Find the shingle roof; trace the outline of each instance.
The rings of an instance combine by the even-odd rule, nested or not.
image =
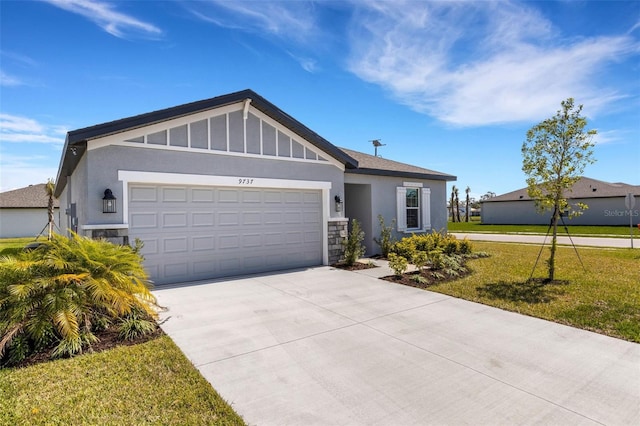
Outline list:
[[[450,181],[454,181],[458,178],[455,176],[399,162],[378,157],[344,148],[339,148],[358,162],[358,168],[345,170],[345,173],[378,175],[425,179]]]
[[[48,197],[45,190],[45,184],[39,184],[35,185],[31,185],[27,187],[0,193],[0,208],[47,208],[48,204]],[[59,205],[58,200],[54,199],[54,207],[58,209]]]
[[[611,183],[585,177],[582,177],[573,187],[572,189],[565,194],[568,198],[575,199],[597,198],[618,197],[623,197],[632,192],[636,196],[640,195],[640,186],[636,185],[631,185],[624,183]],[[484,201],[485,202],[518,201],[524,201],[531,200],[527,192],[527,187],[491,198]]]
[[[84,128],[68,132],[65,143],[56,181],[55,195],[59,197],[66,184],[67,176],[70,176],[84,154],[87,144],[90,140],[173,119],[218,107],[235,103],[251,98],[251,106],[259,110],[306,139],[328,154],[342,162],[347,169],[357,167],[357,162],[335,146],[304,125],[252,90],[247,89],[225,95],[121,119]]]

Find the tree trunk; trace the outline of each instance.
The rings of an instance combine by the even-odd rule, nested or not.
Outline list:
[[[550,251],[550,256],[548,262],[548,281],[551,282],[554,280],[555,274],[555,259],[557,244],[557,231],[558,221],[560,213],[559,208],[556,206],[552,217],[551,224],[553,230],[552,237],[552,241]]]
[[[470,204],[469,194],[467,193],[466,197],[466,201],[465,218],[465,222],[469,222],[470,213],[469,212],[469,202]]]
[[[455,205],[457,222],[461,222],[460,216],[459,205],[459,198],[457,194],[456,193]]]
[[[451,215],[451,220],[452,222],[456,222],[456,218],[454,208],[455,197],[454,196],[455,186],[452,190],[450,203]]]

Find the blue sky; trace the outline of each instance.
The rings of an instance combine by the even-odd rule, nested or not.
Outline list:
[[[66,131],[249,88],[254,90],[336,145],[373,154],[372,138],[387,144],[378,151],[384,157],[456,175],[458,188],[469,186],[475,198],[490,191],[500,194],[526,186],[520,150],[528,128],[557,112],[561,101],[572,96],[583,106],[591,128],[598,130],[595,151],[596,164],[588,166],[584,175],[607,181],[640,185],[640,1],[476,2],[374,1],[265,2],[207,1],[91,1],[87,0],[4,1],[0,2],[0,191],[4,191],[55,178]]]

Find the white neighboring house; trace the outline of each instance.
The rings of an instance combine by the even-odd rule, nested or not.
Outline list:
[[[0,193],[0,238],[35,237],[44,229],[48,222],[47,209],[48,201],[48,197],[45,190],[45,184],[36,184],[27,187]],[[59,205],[58,200],[54,200],[54,220],[59,224]]]

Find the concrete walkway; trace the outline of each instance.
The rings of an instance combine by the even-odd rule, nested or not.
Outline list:
[[[513,234],[472,233],[464,233],[452,232],[451,234],[460,239],[467,238],[470,240],[485,241],[508,242],[513,242],[537,244],[542,244],[545,240],[545,235]],[[565,245],[571,245],[573,239],[573,244],[577,246],[603,247],[620,248],[631,248],[631,241],[630,237],[624,238],[588,237],[577,237],[573,236],[570,238],[560,233],[558,235],[558,244]],[[634,237],[633,246],[635,249],[640,248],[640,239]],[[551,234],[546,239],[546,244],[551,245]]]
[[[394,284],[369,276],[371,270],[354,273],[327,267],[308,269],[192,284],[154,290],[160,304],[168,307],[162,326],[203,375],[249,424],[268,425],[556,424],[598,424],[619,425],[636,424],[640,418],[640,345],[438,294]]]

